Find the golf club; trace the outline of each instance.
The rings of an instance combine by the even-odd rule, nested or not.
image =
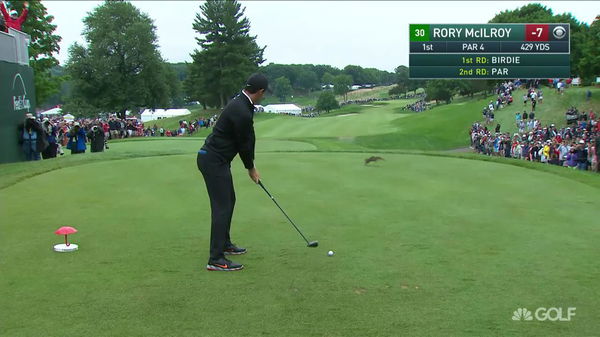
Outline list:
[[[306,242],[308,247],[317,247],[318,245],[318,241],[311,241],[309,242],[307,238],[305,236],[280,206],[275,199],[268,191],[262,183],[263,182],[259,180],[259,182],[258,183],[271,199],[277,206],[289,221],[302,237]]]

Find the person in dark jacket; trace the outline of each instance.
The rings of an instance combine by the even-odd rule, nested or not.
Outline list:
[[[71,150],[71,154],[75,154],[84,153],[86,149],[86,133],[84,129],[80,126],[79,122],[75,122],[73,126],[69,132],[69,142],[67,148]]]
[[[575,151],[577,155],[577,168],[580,170],[587,171],[588,161],[588,152],[586,148],[585,141],[581,140],[580,139],[578,146],[577,146]]]
[[[57,156],[58,146],[57,140],[58,128],[51,123],[48,118],[44,118],[42,125],[48,144],[47,148],[42,152],[42,158],[45,159],[55,158]]]
[[[19,143],[22,147],[23,152],[27,161],[31,161],[40,160],[40,154],[49,146],[45,136],[44,131],[42,127],[31,113],[27,113],[24,123],[18,126]]]
[[[104,151],[105,141],[105,136],[104,132],[102,128],[96,125],[95,124],[87,134],[88,139],[90,140],[90,151],[93,152],[102,152]]]
[[[260,175],[254,164],[255,136],[253,125],[254,105],[261,101],[268,87],[268,80],[264,75],[254,74],[249,77],[243,90],[226,105],[215,125],[212,132],[206,139],[205,143],[199,151],[197,158],[197,165],[204,178],[211,205],[211,228],[210,255],[206,269],[216,271],[230,271],[241,270],[244,266],[231,261],[225,258],[225,254],[230,255],[244,254],[247,250],[233,244],[230,237],[230,226],[236,199],[230,167],[235,156],[239,155],[252,181],[256,183],[260,182]]]

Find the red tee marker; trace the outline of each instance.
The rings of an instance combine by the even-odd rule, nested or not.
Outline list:
[[[75,228],[67,226],[62,226],[64,227],[60,227],[57,231],[56,229],[55,234],[60,235],[64,235],[65,237],[65,245],[67,246],[71,245],[68,242],[67,237],[70,233],[71,234],[77,233],[77,230]]]

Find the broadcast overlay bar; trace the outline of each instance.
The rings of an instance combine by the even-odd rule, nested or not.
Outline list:
[[[570,76],[570,24],[556,23],[548,24],[409,24],[410,35],[409,76],[414,79],[462,79],[545,78],[564,78]]]

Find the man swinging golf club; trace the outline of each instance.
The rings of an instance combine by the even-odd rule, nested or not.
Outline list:
[[[231,162],[235,156],[239,155],[252,181],[256,183],[260,182],[260,175],[254,165],[255,135],[253,125],[254,104],[259,104],[268,88],[268,79],[262,74],[253,74],[248,79],[245,87],[240,94],[230,101],[223,110],[211,133],[198,153],[197,160],[197,165],[203,176],[210,200],[211,210],[211,228],[210,255],[207,266],[207,270],[216,271],[234,271],[243,269],[243,265],[231,261],[225,258],[225,255],[237,255],[246,253],[246,249],[237,246],[230,241],[230,226],[236,199],[230,167]]]

